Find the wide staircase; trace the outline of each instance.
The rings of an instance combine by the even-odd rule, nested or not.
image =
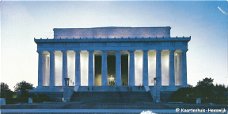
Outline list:
[[[71,101],[87,102],[91,102],[110,103],[127,103],[144,102],[152,102],[152,98],[149,92],[74,92],[74,93],[71,98]]]
[[[140,92],[130,91],[128,92],[74,92],[71,98],[71,102],[78,102],[85,105],[85,107],[92,108],[138,108],[136,107],[149,108],[152,104],[152,98],[149,92]]]

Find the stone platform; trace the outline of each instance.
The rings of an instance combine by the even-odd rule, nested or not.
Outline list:
[[[70,114],[141,114],[139,113],[145,114],[143,113],[148,114],[148,112],[159,114],[167,114],[167,113],[171,114],[175,114],[175,110],[173,109],[165,109],[167,110],[155,109],[146,110],[140,109],[50,109],[21,109],[15,109],[7,110],[9,109],[4,109],[3,111],[2,109],[2,114],[22,114],[20,113],[27,114],[38,114],[36,113],[43,114],[61,114],[65,113]]]
[[[65,113],[70,114],[141,114],[155,114],[153,113],[160,114],[174,114],[179,113],[177,114],[181,113],[176,110],[181,109],[221,109],[227,111],[222,113],[226,114],[227,113],[228,107],[227,105],[203,104],[194,104],[174,103],[163,103],[155,104],[151,103],[149,104],[143,103],[139,104],[135,103],[127,104],[115,104],[102,103],[104,104],[98,103],[86,103],[86,104],[78,102],[69,102],[65,103],[61,102],[51,102],[53,103],[48,103],[28,104],[21,104],[7,105],[1,106],[1,113],[4,114],[61,114]],[[221,112],[219,113],[212,113],[215,114],[222,114]],[[149,113],[140,113],[144,111]],[[202,113],[205,114],[213,114],[211,113]],[[203,114],[201,113],[193,113],[196,114]]]

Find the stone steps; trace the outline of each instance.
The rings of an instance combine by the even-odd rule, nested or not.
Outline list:
[[[150,103],[152,102],[152,98],[149,92],[74,92],[71,98],[71,101],[79,102],[90,103],[123,103]]]
[[[144,87],[142,86],[136,86],[132,87],[126,86],[117,87],[113,86],[80,86],[77,90],[77,91],[82,92],[86,92],[90,91],[97,92],[124,92],[133,91],[140,92],[144,92],[146,91]]]

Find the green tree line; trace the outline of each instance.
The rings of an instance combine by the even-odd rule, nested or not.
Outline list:
[[[171,95],[170,100],[171,101],[178,102],[191,103],[195,103],[195,102],[197,98],[201,98],[202,102],[203,103],[207,103],[224,104],[228,104],[228,87],[225,87],[225,85],[216,84],[215,86],[213,83],[213,79],[211,78],[205,78],[201,81],[199,81],[195,87],[191,86],[185,88],[181,88],[176,91]],[[50,101],[49,97],[47,95],[43,94],[30,94],[28,91],[34,89],[33,84],[29,83],[25,81],[21,81],[14,86],[14,91],[10,90],[8,85],[5,83],[1,82],[0,95],[1,98],[5,98],[7,104],[16,103],[23,103],[28,102],[28,98],[30,97],[33,98],[33,101],[36,102]]]
[[[0,94],[0,98],[4,98],[6,99],[6,103],[9,104],[20,103],[24,103],[28,102],[28,98],[30,97],[34,99],[32,100],[35,102],[39,102],[48,101],[50,100],[49,97],[43,94],[32,94],[28,92],[33,89],[34,89],[33,84],[29,83],[25,81],[22,81],[18,83],[14,86],[14,91],[10,90],[9,86],[5,83],[1,82]]]
[[[191,103],[195,103],[196,99],[199,98],[201,99],[202,103],[207,103],[224,104],[228,104],[228,87],[225,87],[225,85],[216,84],[215,86],[213,83],[213,79],[211,78],[205,78],[201,81],[199,81],[195,87],[190,86],[185,88],[181,88],[174,92],[171,96],[171,101],[180,102]]]

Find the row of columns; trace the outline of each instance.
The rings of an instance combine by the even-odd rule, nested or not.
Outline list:
[[[134,50],[130,50],[129,53],[130,58],[129,69],[129,86],[135,86],[135,74],[134,69],[135,71],[134,54]],[[170,50],[169,59],[169,85],[171,86],[175,86],[175,82],[174,61],[174,54],[175,50]],[[88,85],[91,86],[95,85],[94,80],[94,61],[93,63],[94,57],[94,52],[93,50],[89,50],[89,63],[88,67],[89,73]],[[80,63],[80,51],[75,51],[75,80],[75,84],[76,86],[80,86],[81,82]],[[180,85],[187,85],[187,74],[186,55],[186,51],[182,49],[181,58],[181,70],[182,84]],[[108,85],[107,76],[108,75],[107,68],[107,51],[103,51],[102,54],[102,86],[106,86]],[[143,50],[143,84],[144,86],[148,86],[148,50]],[[156,50],[156,84],[157,86],[161,86],[161,50]],[[117,86],[121,86],[121,55],[120,51],[116,51],[116,84]],[[54,51],[50,51],[50,86],[53,87],[55,83],[55,58]],[[38,67],[38,86],[42,86],[43,80],[43,70],[42,66],[43,58],[43,53],[42,51],[38,51],[39,55],[38,62],[39,60]],[[62,51],[63,55],[63,61],[62,70],[63,68],[62,75],[62,83],[64,87],[65,85],[64,78],[67,78],[68,74],[67,73],[67,50],[63,50],[65,51]]]

